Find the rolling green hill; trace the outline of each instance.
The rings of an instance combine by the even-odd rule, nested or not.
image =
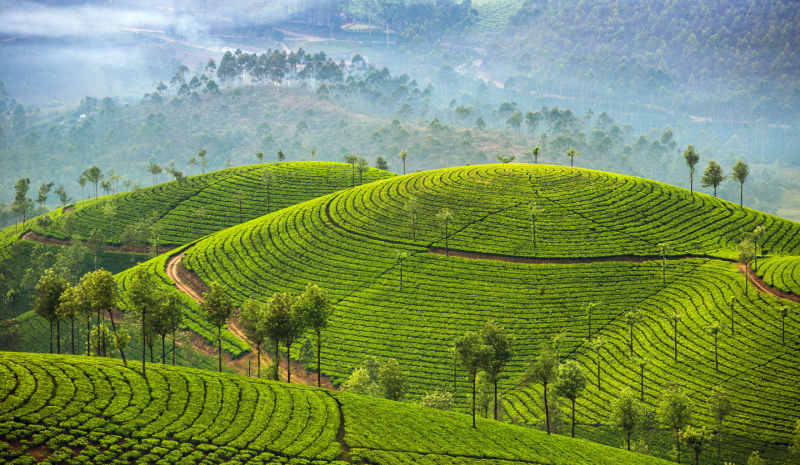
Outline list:
[[[649,357],[642,394],[647,405],[655,405],[664,385],[674,381],[684,386],[695,403],[696,424],[710,424],[704,403],[714,385],[728,388],[737,412],[726,424],[725,459],[744,463],[751,450],[761,449],[768,458],[780,459],[800,411],[797,373],[800,324],[796,311],[786,321],[786,346],[782,345],[781,319],[774,309],[779,303],[772,295],[744,291],[745,281],[731,260],[741,232],[762,224],[766,229],[761,248],[771,256],[800,254],[800,225],[699,194],[649,181],[593,171],[541,165],[484,165],[432,171],[389,179],[300,204],[204,238],[186,251],[185,265],[205,282],[222,282],[237,305],[251,297],[264,301],[278,290],[299,293],[309,281],[329,290],[337,306],[323,355],[322,372],[341,382],[368,355],[396,358],[411,375],[413,397],[434,389],[452,389],[453,368],[448,349],[455,337],[493,317],[517,336],[517,354],[501,383],[507,418],[538,425],[541,420],[537,389],[517,388],[517,379],[526,360],[560,334],[559,354],[578,360],[588,373],[597,373],[596,354],[586,345],[589,330],[584,308],[590,302],[600,303],[592,319],[595,334],[609,340],[602,352],[600,388],[593,382],[577,410],[582,434],[618,446],[620,438],[608,433],[609,404],[623,386],[639,390],[640,372],[629,352]],[[443,256],[444,231],[433,215],[445,206],[454,213],[448,241],[454,256]],[[544,211],[537,224],[538,242],[534,250],[526,207],[534,199]],[[404,203],[413,194],[421,204],[415,241]],[[644,313],[644,320],[634,328],[632,350],[624,314],[635,307]],[[725,329],[719,337],[719,370],[715,369],[714,339],[705,328],[718,321]],[[673,327],[667,316],[680,312],[678,361],[673,360]],[[672,244],[664,285],[657,243]],[[412,254],[404,264],[405,290],[400,291],[397,249]],[[467,400],[466,377],[458,373],[456,395],[463,406]],[[669,457],[668,440],[657,454]]]
[[[661,460],[584,441],[549,435],[532,429],[490,421],[479,421],[477,429],[470,428],[469,416],[406,404],[232,375],[152,364],[146,380],[134,365],[126,369],[119,361],[75,356],[53,356],[0,353],[0,460],[10,463],[31,463],[46,457],[53,463],[113,463],[117,460],[141,463],[237,463],[310,465],[356,463],[386,464],[476,464],[496,465],[518,463],[564,465],[667,464]]]

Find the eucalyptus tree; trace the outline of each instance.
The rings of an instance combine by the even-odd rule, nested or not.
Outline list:
[[[693,197],[693,178],[695,171],[695,167],[699,161],[700,158],[699,155],[692,145],[689,145],[683,154],[686,165],[690,168],[690,191]]]
[[[757,259],[760,246],[760,239],[765,235],[766,230],[763,226],[759,225],[750,233],[750,238],[753,244],[753,252],[754,270],[757,271],[758,267]]]
[[[454,342],[454,352],[460,364],[472,379],[472,428],[476,427],[475,415],[476,411],[476,387],[477,375],[485,364],[486,355],[486,349],[480,336],[477,332],[470,331],[459,337]]]
[[[28,196],[28,192],[30,188],[30,178],[20,178],[15,184],[15,197],[11,207],[17,214],[22,216],[22,228],[24,229],[28,207],[31,203],[31,200]]]
[[[588,341],[592,341],[592,320],[593,314],[598,305],[596,302],[591,302],[586,304],[585,308],[585,312],[588,325]]]
[[[330,319],[334,312],[334,308],[326,291],[316,285],[308,283],[305,290],[296,303],[300,316],[305,326],[316,334],[317,340],[317,386],[321,388],[321,356],[322,332],[328,325]]]
[[[674,350],[674,359],[677,363],[678,355],[678,342],[679,332],[678,327],[683,317],[679,312],[675,312],[668,316],[668,320],[672,323],[673,328]]]
[[[141,325],[142,333],[142,374],[146,379],[146,333],[148,326],[147,318],[149,313],[155,311],[157,306],[157,289],[156,285],[150,278],[149,274],[144,267],[140,266],[134,269],[131,282],[126,291],[130,305],[137,316]]]
[[[87,247],[90,252],[93,256],[94,260],[94,268],[97,272],[98,261],[98,257],[105,251],[105,239],[102,233],[99,229],[94,229],[90,234],[89,240],[87,242]]]
[[[668,253],[672,250],[672,246],[667,242],[656,244],[659,250],[662,258],[662,282],[665,286],[666,282],[666,270],[667,262],[666,257]]]
[[[293,308],[298,298],[287,292],[276,292],[267,302],[268,309],[264,323],[267,337],[274,343],[274,352],[273,365],[274,369],[273,376],[273,380],[279,380],[279,353],[280,343],[285,340],[287,324],[294,315]]]
[[[638,367],[640,371],[640,400],[644,401],[644,391],[645,371],[645,367],[650,364],[650,360],[648,356],[645,355],[637,357],[633,357],[631,360],[634,366]]]
[[[282,150],[279,150],[277,153],[277,158],[278,162],[282,162],[285,160],[285,156]]]
[[[712,324],[707,326],[704,328],[706,332],[713,336],[714,340],[715,364],[715,369],[718,373],[719,369],[718,352],[718,337],[722,330],[722,325],[717,321]]]
[[[714,198],[717,194],[717,188],[726,177],[722,168],[715,160],[710,160],[708,165],[704,171],[701,180],[701,187],[713,187],[714,191]]]
[[[580,152],[576,151],[575,148],[571,148],[567,153],[566,156],[570,158],[571,162],[571,167],[575,166],[574,165],[574,157],[580,155]]]
[[[76,285],[74,286],[68,286],[60,296],[57,311],[59,318],[69,318],[71,325],[71,334],[72,354],[76,356],[74,325],[75,318],[91,311],[90,307],[85,294],[81,286]]]
[[[738,261],[744,268],[745,290],[745,296],[748,297],[748,291],[749,271],[750,263],[755,259],[755,254],[753,251],[753,246],[751,241],[747,239],[743,239],[737,246],[738,252]]]
[[[163,168],[156,164],[151,162],[147,167],[147,171],[153,176],[153,185],[157,184],[157,175],[163,172]]]
[[[534,163],[538,165],[538,158],[541,147],[537,146],[530,151],[524,153],[524,155],[532,155],[534,158]]]
[[[699,465],[699,458],[703,451],[704,452],[708,445],[708,443],[711,439],[711,432],[707,431],[706,427],[698,428],[687,426],[681,433],[681,440],[694,451],[695,460],[695,464]]]
[[[597,384],[599,390],[601,387],[601,351],[606,343],[606,339],[602,337],[599,337],[588,341],[588,347],[596,353],[597,379]]]
[[[634,328],[637,324],[641,322],[643,318],[643,314],[634,307],[633,309],[625,314],[625,319],[629,326],[630,332],[629,331],[630,337],[629,341],[630,355],[633,356],[634,354],[633,344],[634,340]]]
[[[352,153],[348,153],[347,155],[343,155],[347,163],[351,164],[351,187],[355,186],[354,182],[355,176],[355,168],[356,162],[357,162],[359,157],[358,157]]]
[[[58,196],[60,204],[62,208],[66,206],[71,200],[65,188],[62,184],[59,184],[59,187],[53,192]]]
[[[454,216],[452,212],[449,208],[442,208],[436,217],[440,224],[444,226],[445,230],[445,252],[446,257],[449,257],[449,227],[450,223],[454,220]]]
[[[104,177],[104,175],[99,167],[95,165],[86,170],[84,174],[88,182],[94,184],[94,197],[97,198],[98,194],[98,185]]]
[[[489,319],[480,330],[480,336],[486,352],[482,368],[489,380],[494,386],[494,419],[498,421],[498,385],[501,373],[506,367],[514,355],[513,347],[515,340],[502,326],[496,323],[493,319]]]
[[[202,171],[202,173],[205,173],[205,170],[208,166],[207,154],[207,150],[203,149],[201,149],[198,154],[198,156],[200,159],[200,163]]]
[[[406,214],[408,215],[412,225],[412,234],[413,240],[416,240],[416,226],[417,222],[418,214],[421,208],[421,205],[417,199],[413,195],[406,200],[403,208]]]
[[[555,389],[559,396],[569,399],[571,402],[571,436],[575,438],[575,410],[576,400],[586,388],[587,379],[579,363],[573,360],[568,360],[559,366],[558,380],[555,385]]]
[[[82,201],[85,201],[85,188],[86,184],[88,181],[85,175],[85,173],[83,173],[78,177],[77,182],[81,188],[82,192]]]
[[[263,152],[257,152],[255,155],[257,159],[259,164],[263,162],[263,158],[264,156]]]
[[[395,256],[400,266],[400,291],[403,292],[403,268],[404,262],[408,259],[410,255],[407,251],[395,250]]]
[[[543,398],[547,433],[551,434],[550,411],[548,404],[548,387],[558,381],[558,368],[559,364],[557,360],[546,347],[543,346],[538,357],[529,361],[523,374],[522,380],[524,384],[542,384],[544,392]]]
[[[740,183],[740,208],[744,209],[743,208],[743,184],[745,183],[746,179],[750,173],[747,163],[740,160],[737,160],[732,169],[731,177],[735,180]]]
[[[267,213],[270,213],[270,206],[271,188],[275,182],[275,178],[274,174],[272,170],[268,168],[264,168],[261,172],[261,183],[265,188],[267,192]]]
[[[360,177],[360,181],[359,182],[361,186],[363,183],[363,173],[368,170],[368,162],[365,158],[361,157],[358,157],[357,160],[355,167],[358,172]]]
[[[260,357],[262,347],[267,338],[265,324],[267,311],[267,307],[262,303],[253,299],[248,299],[245,303],[241,313],[242,330],[250,343],[255,347],[257,355],[257,377],[260,378],[260,374],[261,362]]]
[[[172,364],[176,366],[176,332],[183,323],[183,315],[180,301],[176,293],[167,291],[163,295],[159,303],[159,316],[163,327],[172,337]],[[164,340],[162,336],[162,360],[164,356]]]
[[[312,147],[311,149],[310,147],[310,156],[312,161],[315,161],[315,158],[317,153],[316,149]]]
[[[537,223],[540,215],[542,214],[543,210],[537,203],[536,201],[532,201],[528,204],[527,209],[528,215],[531,222],[534,249],[536,248],[537,242]]]
[[[640,422],[641,407],[635,397],[632,391],[628,388],[624,388],[620,393],[618,397],[612,401],[611,408],[610,423],[624,433],[628,452],[630,449],[630,441],[632,433],[637,427]]]
[[[721,457],[722,429],[724,420],[734,412],[733,406],[725,390],[719,386],[715,386],[712,390],[712,392],[707,401],[708,412],[716,424],[716,432],[718,447],[718,457]]]
[[[40,209],[43,210],[47,201],[49,194],[53,187],[54,183],[50,182],[51,183],[44,183],[39,186],[37,194],[37,200],[36,200],[39,205]]]
[[[222,343],[221,330],[224,325],[228,324],[231,319],[234,308],[222,285],[215,281],[211,283],[209,291],[203,293],[203,300],[200,304],[200,308],[204,319],[210,324],[216,328],[218,333],[217,337],[218,349],[218,371],[222,372],[221,365],[222,355],[221,347]]]
[[[68,287],[66,280],[60,275],[49,268],[39,280],[35,287],[36,293],[36,297],[33,304],[33,309],[35,313],[48,321],[50,328],[50,353],[53,353],[53,324],[55,321],[57,328],[57,353],[60,354],[60,319],[57,311],[59,306],[59,299]]]
[[[190,159],[188,161],[188,168],[189,176],[192,176],[193,168],[194,166],[198,164],[197,159],[196,157],[190,157]]]
[[[117,284],[111,273],[102,269],[84,275],[81,279],[80,285],[85,291],[87,300],[89,301],[93,311],[97,312],[99,321],[99,316],[103,311],[107,312],[112,325],[115,341],[119,338],[116,327],[115,321],[113,315],[113,311],[116,307],[119,296]],[[124,363],[127,365],[126,358],[124,352],[120,351],[120,355]],[[103,349],[105,351],[105,345]]]
[[[674,438],[677,452],[677,460],[679,464],[681,460],[680,437],[680,431],[691,422],[693,410],[693,404],[681,387],[676,385],[668,385],[662,395],[657,410],[657,414],[661,423],[670,428]]]
[[[399,156],[403,164],[403,173],[405,176],[406,172],[406,161],[408,154],[408,152],[404,150],[404,151],[401,152]]]

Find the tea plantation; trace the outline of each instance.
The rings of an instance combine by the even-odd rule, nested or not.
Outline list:
[[[373,464],[498,464],[520,463],[566,465],[667,464],[661,460],[599,445],[487,420],[479,422],[477,430],[469,427],[467,415],[434,410],[402,403],[200,370],[152,365],[145,380],[135,368],[127,369],[119,361],[75,356],[0,353],[0,462],[29,465],[45,458],[51,463],[133,463],[192,464],[200,463],[307,464],[359,463],[362,458]]]
[[[768,459],[783,460],[799,412],[800,321],[796,310],[785,319],[785,344],[781,317],[775,308],[786,302],[745,288],[745,281],[733,262],[740,236],[761,224],[766,230],[760,242],[761,253],[772,257],[800,255],[800,225],[704,195],[631,177],[579,169],[537,165],[482,165],[425,172],[392,178],[312,200],[204,238],[188,249],[183,263],[206,283],[223,282],[237,306],[250,297],[265,301],[276,291],[300,293],[308,281],[322,286],[333,296],[336,308],[323,353],[322,373],[342,382],[368,355],[397,359],[411,377],[412,398],[434,389],[456,389],[460,406],[467,407],[467,377],[460,371],[453,380],[453,363],[448,351],[455,337],[493,318],[516,335],[516,354],[500,383],[507,418],[538,425],[542,417],[538,390],[517,387],[524,362],[556,338],[559,356],[578,360],[593,381],[578,403],[577,417],[584,435],[617,446],[622,437],[609,434],[609,405],[622,387],[631,387],[654,407],[666,383],[682,384],[695,404],[695,424],[712,424],[704,403],[715,385],[726,387],[737,412],[726,421],[725,459],[745,464],[751,450],[761,450]],[[603,336],[608,342],[601,352],[601,387],[596,384],[596,353],[588,347],[589,323],[584,308],[591,302],[599,304],[591,320],[594,337]],[[531,221],[526,208],[534,200],[541,210],[537,222],[537,246],[533,246]],[[435,214],[445,207],[453,211],[448,240]],[[405,207],[411,195],[419,202],[416,231]],[[670,315],[679,312],[678,361],[674,360],[674,333]],[[623,316],[636,307],[644,317],[632,330]],[[672,246],[664,271],[657,244],[667,242]],[[411,254],[403,264],[404,288],[401,292],[398,249]],[[718,351],[707,327],[719,322],[725,329],[718,334]],[[639,368],[637,357],[647,357],[642,394]],[[668,440],[655,453],[665,458],[672,455]],[[454,256],[444,257],[446,244]]]
[[[182,245],[200,237],[309,199],[350,187],[352,182],[365,183],[392,176],[390,172],[370,168],[361,175],[357,173],[353,177],[353,167],[349,164],[325,162],[284,162],[235,167],[188,177],[181,182],[171,181],[136,190],[81,201],[49,213],[54,222],[46,230],[34,220],[26,223],[26,228],[55,239],[71,239],[64,229],[65,215],[72,215],[74,220],[73,236],[85,240],[94,229],[100,229],[108,243],[120,245],[122,232],[128,226],[156,214],[160,245]],[[10,244],[20,234],[10,227],[0,232],[0,258],[7,258],[11,255]],[[265,168],[272,172],[273,178],[268,188],[261,177]],[[112,211],[106,208],[109,203],[115,207]],[[86,191],[93,190],[90,183]]]

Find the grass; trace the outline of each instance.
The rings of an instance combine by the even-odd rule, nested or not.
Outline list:
[[[376,465],[403,463],[436,464],[486,464],[527,463],[562,465],[666,464],[659,459],[630,453],[581,440],[548,435],[533,429],[480,420],[477,429],[470,428],[467,415],[428,409],[412,405],[239,376],[152,364],[145,380],[135,368],[127,369],[118,361],[75,356],[0,353],[0,460],[10,463],[27,463],[46,457],[53,463],[83,463],[87,458],[94,463],[113,463],[117,460],[170,464],[175,463],[344,464],[343,443],[353,464],[361,457]]]
[[[587,348],[588,325],[583,308],[589,302],[600,302],[592,323],[596,333],[610,340],[603,353],[601,389],[593,385],[579,402],[578,422],[592,430],[585,434],[618,446],[619,437],[607,434],[610,401],[622,387],[639,388],[639,371],[629,356],[629,329],[622,316],[635,306],[646,315],[634,332],[634,351],[652,358],[645,379],[645,404],[655,405],[662,387],[672,380],[685,386],[696,405],[695,425],[710,424],[704,403],[713,385],[727,386],[737,412],[726,424],[725,459],[742,462],[753,448],[761,448],[781,460],[800,408],[793,400],[800,396],[791,368],[798,365],[798,315],[787,318],[787,346],[781,346],[780,320],[772,310],[778,301],[770,295],[744,292],[744,280],[730,261],[741,230],[765,226],[764,246],[772,255],[800,253],[800,225],[696,193],[641,179],[586,170],[539,165],[486,165],[425,172],[386,180],[322,197],[204,238],[187,251],[186,264],[206,282],[223,282],[237,305],[250,297],[265,301],[278,290],[299,293],[309,281],[329,290],[337,307],[323,352],[322,372],[341,382],[368,355],[396,358],[411,375],[413,399],[431,389],[452,389],[452,362],[446,353],[454,337],[493,317],[517,336],[517,355],[501,382],[507,416],[532,425],[541,422],[537,391],[516,386],[524,361],[562,332],[567,334],[559,349],[561,356],[578,360],[588,373],[596,373],[595,354]],[[556,260],[550,264],[511,263],[499,260],[479,260],[429,253],[429,247],[444,247],[443,231],[433,216],[442,207],[452,208],[455,216],[449,240],[451,248],[489,258],[521,257]],[[720,370],[715,370],[713,340],[704,328],[717,321],[730,328],[730,298],[734,298],[736,335],[722,334],[719,346]],[[535,199],[545,210],[538,225],[539,244],[533,249],[525,205]],[[403,204],[413,194],[422,205],[415,242]],[[682,314],[679,362],[673,362],[672,328],[667,318],[675,310]],[[675,248],[667,265],[665,286],[656,244],[669,241]],[[400,292],[396,249],[412,252],[404,267],[405,290]],[[462,409],[467,403],[466,376],[458,374],[456,396]],[[669,443],[655,454],[670,457]]]

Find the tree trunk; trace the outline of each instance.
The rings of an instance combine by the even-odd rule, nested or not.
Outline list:
[[[549,408],[548,409],[547,388],[547,383],[543,383],[544,389],[544,402],[546,421],[547,434],[549,435],[551,434]]]
[[[494,381],[494,420],[497,421],[498,419],[498,382],[496,378]]]
[[[101,330],[102,329],[101,324],[100,311],[98,308],[97,317],[97,333],[98,337],[97,346],[97,355],[100,356],[101,350],[101,341],[102,337]],[[102,352],[105,353],[105,351]]]
[[[115,323],[113,316],[112,310],[108,310],[115,338],[115,343],[118,339],[118,336]],[[122,349],[117,345],[117,347],[123,360],[125,366],[127,367],[127,363],[126,358]]]
[[[472,391],[472,427],[475,428],[476,426],[476,422],[475,418],[476,414],[476,407],[475,409],[476,403],[476,382],[477,374],[476,372],[473,376]]]
[[[257,378],[261,379],[260,378],[260,369],[261,365],[260,358],[260,346],[261,345],[257,346]]]
[[[166,364],[165,353],[165,340],[166,334],[165,332],[162,336],[162,364]]]
[[[142,315],[142,375],[146,380],[146,354],[145,349],[146,343],[145,345],[146,337],[145,331],[146,321],[146,312],[147,311],[143,310]]]
[[[718,437],[718,457],[721,457],[721,442],[722,430],[722,426],[720,423],[718,426],[717,439]]]
[[[536,223],[534,220],[533,225],[533,235],[534,247],[535,249],[537,244],[536,229]]]
[[[321,387],[321,331],[316,329],[317,335],[317,387]]]
[[[677,363],[678,351],[678,327],[677,329],[678,322],[676,321],[674,325],[674,359]]]
[[[221,326],[219,326],[218,329],[218,371],[221,372]]]
[[[72,351],[72,355],[76,355],[75,350],[75,346],[74,327],[74,315],[71,319],[71,339]]]
[[[154,363],[153,348],[154,343],[151,339],[150,344],[148,344],[150,355],[151,364]]]
[[[290,362],[291,364],[290,353],[290,349],[291,343],[287,343],[289,344],[286,344],[287,348],[287,383],[290,383],[291,377],[291,369]]]
[[[743,184],[744,183],[740,184],[740,208],[743,209]]]
[[[630,439],[631,433],[629,430],[626,434],[626,439],[627,449],[630,453]]]
[[[400,287],[401,293],[403,290],[403,263],[401,260],[400,265]]]
[[[678,434],[679,434],[678,430],[676,429],[674,433],[676,442],[677,452],[677,461],[680,465],[681,461],[681,457],[680,442]]]
[[[57,330],[57,352],[60,356],[60,320],[57,320],[56,326]]]
[[[571,435],[573,439],[575,436],[575,404],[576,400],[577,399],[573,398],[571,399],[572,403],[572,433]]]
[[[785,346],[785,316],[782,316],[782,346]]]
[[[91,349],[90,330],[90,321],[91,321],[89,317],[87,317],[87,356],[91,355],[90,351]]]
[[[446,257],[449,257],[449,238],[448,225],[446,222],[445,227],[446,231],[445,231],[446,251]]]
[[[172,333],[172,352],[173,352],[172,356],[173,362],[173,366],[177,365],[176,364],[176,349],[175,334],[175,330],[173,330]]]
[[[279,356],[279,342],[275,340],[275,349],[274,356],[273,360],[274,370],[273,376],[275,381],[279,381],[279,368],[278,364]]]
[[[719,335],[715,334],[715,368],[717,372],[719,371],[718,354],[718,336]]]
[[[731,335],[734,336],[734,302],[735,301],[731,300]]]
[[[53,333],[52,328],[53,324],[52,323],[52,318],[49,322],[49,332],[50,336],[49,341],[50,341],[49,346],[49,352],[52,356],[52,339]]]

